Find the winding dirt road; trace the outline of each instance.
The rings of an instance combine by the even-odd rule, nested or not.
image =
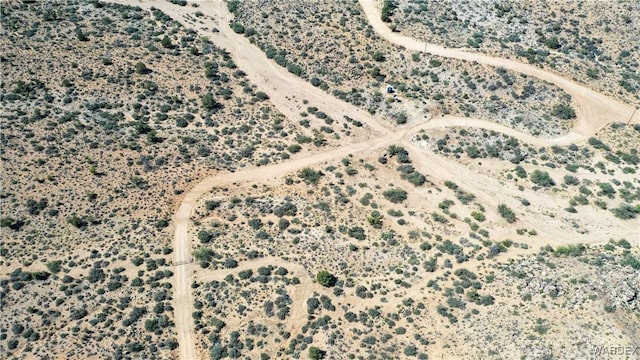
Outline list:
[[[295,119],[306,106],[316,106],[335,119],[340,119],[345,115],[363,122],[370,133],[370,140],[351,144],[343,139],[343,145],[335,149],[323,150],[279,164],[211,176],[204,179],[187,192],[174,217],[175,231],[174,235],[175,263],[186,262],[191,256],[192,247],[189,230],[193,210],[199,198],[214,187],[240,182],[263,181],[350,154],[382,148],[393,143],[401,143],[410,149],[419,168],[429,169],[429,174],[458,181],[463,188],[476,190],[480,197],[492,204],[496,196],[507,197],[506,203],[517,203],[518,190],[506,188],[497,180],[477,174],[468,168],[425,152],[406,139],[421,129],[457,126],[478,127],[504,133],[536,146],[561,145],[585,140],[607,124],[614,121],[627,122],[633,113],[634,109],[551,72],[515,61],[428,44],[394,33],[381,20],[372,0],[359,0],[374,30],[391,42],[415,51],[426,51],[432,54],[501,67],[530,75],[557,85],[572,95],[577,111],[578,121],[569,134],[555,139],[540,139],[489,121],[451,116],[442,117],[399,130],[394,130],[363,110],[335,98],[318,89],[269,60],[262,51],[241,35],[235,34],[227,24],[232,18],[222,0],[200,2],[197,8],[176,6],[166,1],[141,1],[113,0],[117,3],[140,6],[147,9],[153,6],[186,26],[192,25],[200,35],[210,37],[216,45],[226,49],[237,65],[247,73],[248,79],[260,89],[266,92],[277,109],[290,119]],[[191,285],[196,267],[188,263],[177,267],[174,273],[174,306],[180,358],[186,360],[205,358],[204,354],[198,354],[192,316],[193,300]],[[562,238],[569,239],[573,242],[593,242],[597,239],[607,239],[606,235],[611,229],[611,223],[603,219],[596,219],[593,225],[596,230],[587,238],[578,236],[570,229],[558,232],[562,225],[558,218],[553,225],[553,233],[541,234],[544,239]],[[637,235],[637,229],[630,225],[616,229],[622,234]],[[559,200],[539,193],[540,203],[554,204]],[[195,18],[195,11],[200,11],[208,16]],[[204,279],[217,277],[219,275],[204,275]],[[215,34],[210,31],[214,26],[220,30]],[[308,101],[303,108],[303,99]]]
[[[394,32],[382,21],[374,0],[359,0],[371,26],[382,37],[390,42],[411,50],[430,53],[434,55],[468,61],[507,69],[526,74],[551,83],[563,89],[572,96],[572,100],[577,108],[577,121],[574,127],[566,137],[567,142],[576,142],[591,136],[603,127],[612,122],[620,122],[627,123],[634,113],[634,107],[619,102],[575,82],[567,79],[558,74],[531,65],[508,59],[492,57],[484,54],[449,48],[438,45],[426,43]]]

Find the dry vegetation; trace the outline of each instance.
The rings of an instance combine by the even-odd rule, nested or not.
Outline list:
[[[636,105],[640,105],[639,47],[640,31],[638,27],[640,10],[639,3],[632,1],[587,1],[579,3],[568,1],[545,2],[541,1],[527,2],[506,0],[492,1],[465,1],[449,0],[434,2],[423,0],[393,0],[398,6],[390,20],[397,30],[409,36],[451,47],[460,47],[504,57],[514,57],[520,60],[541,66],[569,76],[611,96]]]
[[[149,13],[138,8],[90,2],[27,4],[15,2],[2,4],[2,174],[2,310],[2,353],[42,356],[54,353],[66,357],[106,356],[130,353],[153,357],[170,357],[176,344],[171,312],[171,217],[181,193],[205,174],[280,161],[294,154],[286,148],[303,135],[270,105],[265,94],[250,84],[224,51],[173,21],[160,11]]]
[[[388,43],[374,33],[356,1],[316,1],[306,2],[295,1],[262,3],[258,7],[255,1],[238,2],[234,25],[278,64],[338,98],[354,104],[397,124],[401,124],[443,114],[457,114],[487,119],[542,137],[564,134],[571,127],[573,116],[569,104],[570,96],[553,85],[503,69],[411,52]],[[386,92],[386,84],[392,85],[396,91],[395,96]],[[567,106],[568,113],[559,112],[558,107]]]
[[[603,246],[574,245],[551,247],[525,219],[520,208],[504,210],[449,181],[419,174],[422,169],[402,147],[391,146],[377,158],[350,156],[274,180],[214,189],[197,207],[193,232],[195,257],[201,269],[195,283],[196,321],[202,350],[208,349],[213,357],[243,355],[252,358],[304,358],[312,346],[326,352],[326,358],[424,358],[442,353],[445,358],[505,355],[537,357],[562,350],[577,354],[591,354],[592,346],[613,343],[631,347],[638,322],[637,281],[640,269],[638,247],[618,238]],[[334,277],[332,285],[323,286],[319,273],[326,271]],[[577,313],[585,314],[581,322],[568,325]],[[569,335],[587,325],[578,340]],[[512,222],[508,215],[509,210],[519,214]],[[598,216],[614,218],[614,214],[604,212]],[[504,343],[506,336],[519,340]],[[610,331],[603,337],[601,328]]]
[[[585,145],[556,146],[539,148],[523,143],[512,137],[481,129],[454,129],[446,131],[432,131],[416,135],[413,140],[422,148],[458,161],[484,174],[517,184],[523,194],[522,201],[527,204],[526,191],[534,191],[548,189],[567,197],[567,206],[564,210],[569,213],[577,213],[581,209],[590,209],[595,208],[612,213],[619,218],[628,219],[635,218],[638,211],[638,203],[640,199],[640,185],[638,175],[640,163],[637,140],[640,135],[640,124],[630,125],[615,123],[602,130],[599,136],[590,138]]]
[[[187,264],[193,296],[193,320],[196,344],[202,358],[272,359],[589,358],[597,346],[635,346],[640,328],[640,250],[635,225],[640,214],[640,124],[613,123],[583,144],[537,147],[487,129],[461,128],[423,130],[397,144],[351,153],[337,146],[372,136],[358,119],[333,119],[323,110],[309,105],[293,120],[279,113],[275,105],[283,105],[249,82],[247,74],[233,63],[233,55],[186,26],[205,26],[212,17],[196,12],[184,26],[160,11],[96,2],[68,1],[63,5],[9,1],[2,5],[1,168],[0,351],[5,358],[175,358],[179,356],[174,310],[173,215],[186,193],[205,176],[218,175],[220,183],[198,198],[188,223],[193,264]],[[391,45],[374,34],[356,1],[229,1],[235,17],[229,25],[283,67],[327,92],[327,103],[347,101],[388,122],[398,134],[426,118],[448,113],[485,118],[543,138],[566,133],[574,121],[567,94],[554,86],[510,71],[409,52]],[[427,39],[456,46],[481,24],[512,16],[524,44],[535,44],[522,19],[541,25],[541,7],[515,4],[500,17],[487,5],[490,15],[467,22],[443,17],[447,6],[478,10],[472,1],[431,3],[442,36]],[[589,84],[599,86],[636,68],[637,54],[631,54],[611,73],[616,56],[598,58],[603,64]],[[402,2],[391,19],[397,28],[415,35],[427,32],[416,14],[417,2]],[[265,166],[322,153],[326,148],[345,155],[281,174]],[[487,34],[479,50],[506,54],[518,47],[497,48],[511,27],[495,26],[495,40]],[[586,54],[580,60],[573,50],[545,57],[545,67],[566,58],[571,68],[592,62]],[[623,94],[614,82],[607,90],[627,100],[634,99],[634,90]],[[571,14],[576,17],[592,8],[587,2]],[[601,45],[605,55],[625,45]],[[397,97],[385,93],[385,84],[393,84]],[[625,24],[609,21],[612,31]]]

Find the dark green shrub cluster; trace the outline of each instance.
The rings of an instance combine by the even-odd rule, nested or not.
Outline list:
[[[381,19],[385,22],[390,22],[394,12],[398,5],[397,6],[396,0],[384,0],[383,2],[383,6],[381,12]]]
[[[510,223],[514,223],[517,220],[515,214],[512,209],[511,209],[505,204],[500,204],[498,207],[498,211],[500,215]]]
[[[549,187],[555,185],[555,181],[550,177],[549,173],[539,170],[535,170],[531,173],[530,177],[531,181],[535,184],[539,186],[545,187]]]

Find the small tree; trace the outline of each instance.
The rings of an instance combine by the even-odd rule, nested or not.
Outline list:
[[[552,110],[552,115],[553,115],[561,119],[566,120],[572,119],[576,117],[575,111],[570,105],[566,104],[557,104]]]
[[[309,348],[309,358],[315,360],[324,359],[326,352],[314,346],[313,346]]]
[[[48,270],[52,273],[58,273],[61,269],[61,263],[63,263],[59,260],[48,261],[47,266]]]
[[[323,270],[318,272],[316,277],[319,284],[325,287],[330,287],[334,286],[337,280],[337,278],[332,274],[325,270]]]
[[[173,45],[170,38],[166,35],[162,38],[161,42],[162,46],[169,49],[173,48]]]
[[[373,210],[370,214],[370,215],[367,219],[369,224],[373,226],[374,228],[378,229],[382,228],[382,216],[379,211],[375,210]]]
[[[243,25],[239,23],[233,23],[231,26],[234,32],[239,34],[243,34],[245,31],[245,29]]]
[[[385,61],[385,57],[383,53],[379,51],[376,51],[373,55],[373,60],[377,62],[381,62]]]
[[[397,5],[396,0],[384,0],[383,2],[383,6],[381,12],[381,19],[385,22],[391,22],[391,15],[392,17],[394,11],[397,7]]]
[[[222,104],[218,103],[211,92],[206,93],[202,98],[202,106],[205,110],[214,111],[218,110],[222,108]]]
[[[150,71],[143,62],[137,62],[135,66],[135,69],[136,73],[141,74],[146,74],[150,72]]]

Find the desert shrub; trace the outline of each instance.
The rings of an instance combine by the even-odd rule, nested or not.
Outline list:
[[[373,210],[370,214],[370,215],[367,219],[368,223],[374,227],[374,228],[378,229],[382,227],[382,216],[379,211],[375,210]]]
[[[570,105],[566,104],[556,104],[552,110],[552,115],[564,120],[567,120],[572,119],[576,117],[575,111]]]
[[[516,222],[516,218],[515,214],[512,209],[511,209],[506,205],[501,203],[498,207],[498,211],[500,215],[510,223]]]
[[[259,91],[255,93],[255,95],[258,100],[263,101],[268,100],[270,97],[265,92]]]
[[[238,262],[235,259],[231,258],[226,258],[223,265],[224,265],[225,268],[234,268],[238,266]]]
[[[547,172],[539,170],[534,170],[534,171],[530,176],[531,181],[535,184],[539,186],[545,187],[549,187],[555,185],[554,181]]]
[[[59,260],[52,260],[54,261],[49,261],[47,264],[47,269],[52,273],[58,273],[61,269],[61,263],[63,263]]]
[[[323,173],[319,171],[316,171],[310,168],[304,168],[298,173],[298,177],[304,180],[309,183],[316,185],[319,181]]]
[[[448,299],[447,297],[447,303],[450,307],[455,308],[464,309],[465,307],[465,302],[461,299],[453,297],[449,297]]]
[[[590,137],[588,141],[589,145],[590,145],[596,149],[602,149],[600,150],[610,151],[610,147],[602,142],[602,141],[594,137]]]
[[[313,314],[320,306],[320,302],[317,298],[313,297],[307,299],[307,310],[308,314]]]
[[[335,285],[337,281],[337,278],[332,274],[325,270],[324,270],[317,272],[316,278],[319,284],[325,287],[331,287]]]
[[[73,214],[71,218],[69,218],[68,222],[72,225],[79,229],[84,229],[88,224],[88,222],[74,214]]]
[[[628,204],[622,204],[617,208],[611,209],[611,210],[615,216],[621,219],[635,219],[638,213],[639,215],[640,213],[640,204],[636,205],[637,206],[632,206]]]
[[[456,197],[461,203],[466,205],[468,204],[475,199],[475,195],[465,192],[461,190],[457,190],[459,191],[456,191]]]
[[[480,212],[476,211],[473,211],[471,214],[471,215],[476,221],[483,222],[486,218],[484,214]]]
[[[458,185],[451,181],[448,181],[448,180],[444,182],[444,185],[448,188],[455,191],[456,190],[458,189]]]
[[[433,257],[423,263],[423,268],[424,266],[425,271],[430,272],[434,272],[437,268],[437,258],[435,257]]]
[[[231,27],[234,32],[238,34],[243,34],[245,31],[245,29],[243,25],[237,22],[231,24]]]
[[[393,203],[401,203],[407,199],[407,192],[401,189],[390,189],[383,192],[383,196],[389,201]]]
[[[105,278],[105,274],[103,270],[99,268],[93,266],[89,272],[87,279],[90,283],[95,283],[99,281],[103,281]]]
[[[384,0],[383,2],[383,6],[381,12],[381,19],[385,22],[389,22],[391,21],[391,17],[397,7],[397,3],[396,0]]]
[[[567,185],[577,185],[580,183],[579,179],[574,176],[569,175],[565,175],[564,178],[564,183]]]
[[[417,353],[417,349],[415,345],[411,344],[407,345],[406,345],[403,351],[403,352],[405,356],[415,356]]]
[[[471,146],[466,147],[465,151],[469,157],[473,159],[481,157],[481,154],[477,147],[473,145],[469,145]]]
[[[625,266],[629,266],[639,271],[640,267],[640,259],[634,257],[631,253],[627,253],[621,262],[621,265]]]
[[[210,211],[215,209],[219,207],[221,202],[212,200],[207,200],[205,203],[205,205],[206,209]]]
[[[364,240],[366,239],[366,235],[364,229],[361,227],[357,226],[355,227],[349,228],[347,231],[348,236],[349,236],[358,240]]]
[[[310,347],[309,348],[309,358],[313,360],[317,360],[324,359],[326,354],[326,352],[322,350],[317,347],[313,346],[312,346]]]
[[[415,186],[419,186],[423,185],[426,181],[426,177],[422,174],[416,171],[413,171],[407,174],[402,174],[401,177],[405,179],[411,183]]]
[[[209,111],[215,112],[220,109],[222,108],[222,104],[216,101],[212,93],[208,91],[208,93],[204,95],[201,99],[202,108]]]
[[[74,320],[78,320],[83,318],[88,315],[88,313],[86,309],[82,308],[79,308],[71,310],[71,318]]]
[[[150,71],[143,62],[137,62],[135,66],[135,69],[136,73],[141,74],[146,74],[150,72]]]
[[[615,193],[616,193],[615,189],[613,188],[611,184],[599,182],[598,184],[597,182],[598,187],[602,190],[597,193],[601,196],[604,195],[610,198],[613,198]]]
[[[20,230],[25,224],[24,220],[9,218],[11,217],[3,217],[1,218],[0,219],[0,227],[4,228],[4,226],[17,231]]]
[[[524,178],[527,176],[527,172],[526,171],[522,166],[518,165],[519,166],[516,166],[514,170],[516,174],[519,178]]]
[[[296,216],[297,212],[297,206],[294,204],[290,202],[284,202],[284,203],[280,205],[275,207],[273,211],[274,215],[279,216],[277,217],[288,216]]]
[[[578,245],[574,245],[558,246],[552,253],[556,256],[569,256],[576,257],[582,255],[586,249],[585,245],[580,244],[576,244]]]
[[[379,51],[376,51],[372,56],[373,60],[378,62],[382,62],[385,61],[385,57],[383,53]]]
[[[561,45],[557,36],[552,36],[550,37],[545,39],[544,42],[545,46],[546,46],[551,49],[557,49],[561,47]]]

